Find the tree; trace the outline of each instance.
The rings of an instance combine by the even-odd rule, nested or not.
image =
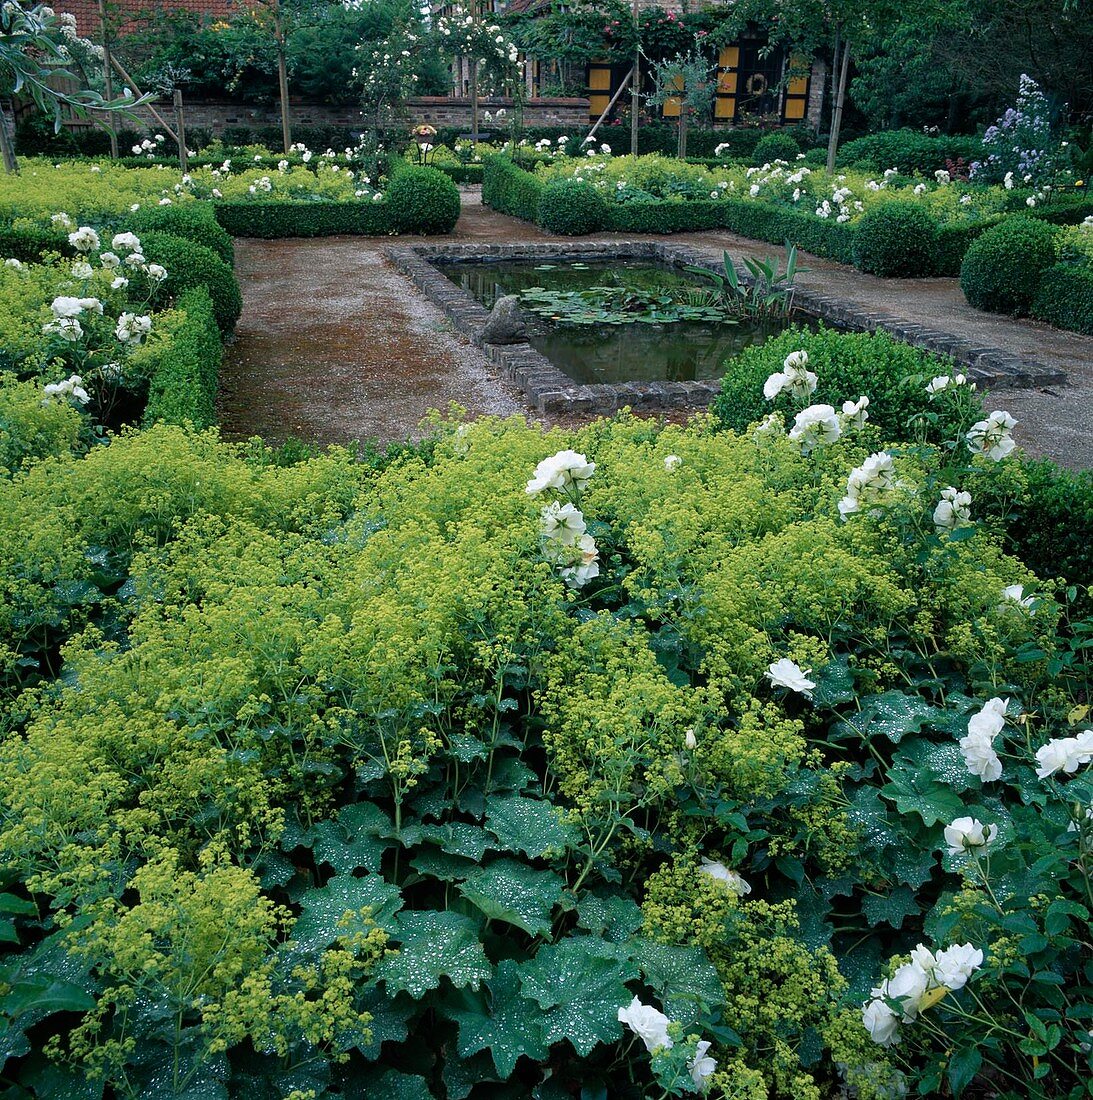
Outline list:
[[[517,46],[498,24],[485,22],[479,17],[477,7],[471,12],[456,6],[449,15],[441,17],[437,23],[437,37],[442,49],[452,57],[455,63],[462,57],[470,62],[470,91],[472,119],[472,139],[477,142],[479,131],[479,82],[483,76],[492,77],[500,87],[515,85],[518,75],[517,66],[519,51]]]
[[[57,15],[48,6],[40,5],[27,9],[8,1],[0,7],[0,94],[11,96],[22,94],[30,97],[41,112],[53,114],[55,131],[60,131],[63,107],[82,115],[92,108],[98,111],[121,111],[142,103],[127,88],[122,97],[107,101],[96,91],[85,87],[69,92],[56,88],[57,78],[87,84],[82,71],[86,62],[103,58],[102,48],[76,34],[75,18],[68,14]],[[5,172],[18,173],[18,167],[6,122],[0,113],[0,151]]]
[[[707,56],[696,51],[668,61],[655,62],[653,66],[652,75],[656,89],[650,100],[651,105],[660,106],[670,101],[679,101],[678,147],[678,157],[683,160],[686,156],[688,122],[692,118],[709,113],[716,95],[716,70]]]

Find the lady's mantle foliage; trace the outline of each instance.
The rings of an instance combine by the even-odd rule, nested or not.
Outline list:
[[[837,436],[803,444],[778,425],[741,435],[622,419],[544,435],[520,422],[439,423],[429,444],[375,465],[336,452],[282,467],[266,452],[167,427],[123,435],[82,458],[43,458],[0,485],[0,662],[6,737],[0,746],[0,848],[8,873],[6,980],[41,997],[9,1001],[10,1079],[41,1092],[49,1074],[86,1074],[122,1094],[252,1094],[400,1090],[407,1095],[470,1095],[473,1086],[508,1080],[521,1091],[604,1089],[612,1096],[821,1097],[958,1090],[1003,1071],[1064,1094],[1087,1077],[1090,791],[1084,652],[1059,639],[1055,588],[1000,551],[983,509],[1009,482],[1002,420],[978,435],[969,416],[947,448],[888,448],[849,393]],[[960,525],[935,522],[943,490],[957,488],[977,503]],[[56,1067],[22,1054],[45,1029]]]

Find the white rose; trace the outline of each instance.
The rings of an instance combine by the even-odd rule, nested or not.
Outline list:
[[[725,864],[702,857],[700,867],[700,871],[715,880],[723,884],[731,892],[739,897],[751,893],[752,888],[748,882],[737,872],[728,868]]]
[[[803,670],[794,662],[786,658],[782,658],[770,664],[766,676],[774,686],[787,688],[811,698],[811,692],[817,685],[807,677],[810,670]]]
[[[652,1052],[659,1048],[671,1048],[674,1044],[668,1033],[669,1019],[665,1014],[651,1006],[642,1004],[636,995],[630,1005],[618,1008],[618,1020],[633,1031],[644,1043],[648,1051]]]

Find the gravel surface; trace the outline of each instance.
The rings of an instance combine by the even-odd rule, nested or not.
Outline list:
[[[424,413],[456,401],[474,414],[529,414],[520,394],[473,344],[451,330],[443,316],[382,258],[382,251],[398,238],[326,238],[318,240],[236,241],[237,269],[244,292],[244,311],[221,378],[221,421],[229,438],[259,434],[275,442],[290,435],[325,444],[374,437],[385,440],[413,437]],[[803,253],[800,284],[991,346],[1062,368],[1068,374],[1068,384],[1044,390],[999,389],[987,397],[988,406],[1009,409],[1020,421],[1016,435],[1026,450],[1076,468],[1093,468],[1093,338],[974,310],[966,302],[956,279],[885,280]],[[461,220],[448,240],[494,242],[544,241],[553,239],[534,226],[482,207],[479,188],[464,188]],[[718,231],[661,238],[707,250],[718,258],[726,248],[734,257],[780,254],[778,247]]]

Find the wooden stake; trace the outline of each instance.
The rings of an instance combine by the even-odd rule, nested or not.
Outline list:
[[[188,159],[185,138],[182,93],[180,89],[176,88],[173,93],[173,101],[177,131],[180,166],[182,173],[186,173],[188,169]]]

